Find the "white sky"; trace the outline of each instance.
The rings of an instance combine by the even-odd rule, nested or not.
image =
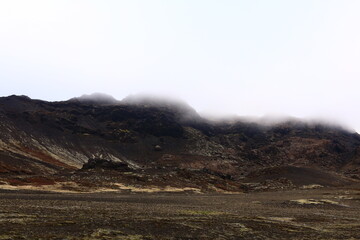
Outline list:
[[[150,0],[137,1],[103,0],[42,0],[0,0],[0,96],[19,94],[46,100],[64,100],[87,93],[104,92],[120,99],[128,95],[142,92],[174,95],[183,99],[199,111],[261,116],[268,114],[291,115],[297,117],[320,117],[343,122],[360,131],[359,89],[360,85],[360,0],[354,0],[282,0],[233,0],[166,0],[162,1]]]

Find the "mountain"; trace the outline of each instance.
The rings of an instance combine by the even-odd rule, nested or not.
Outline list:
[[[68,100],[68,102],[76,102],[86,104],[105,105],[115,105],[119,103],[120,102],[113,97],[109,95],[101,93],[95,93],[88,95],[86,94],[79,97],[71,98],[73,99]]]
[[[115,188],[119,186],[139,186],[153,189],[157,188],[196,189],[200,191],[246,191],[260,189],[294,188],[306,185],[339,186],[358,182],[360,178],[360,135],[342,128],[319,123],[309,123],[301,120],[279,122],[272,125],[246,121],[240,119],[228,121],[214,121],[203,118],[187,104],[181,101],[147,97],[129,97],[119,101],[110,96],[95,94],[60,102],[49,102],[31,99],[25,96],[0,97],[0,180],[4,185],[19,186],[55,184],[73,183],[80,188],[105,186]]]

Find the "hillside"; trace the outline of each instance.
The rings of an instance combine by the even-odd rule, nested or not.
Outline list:
[[[120,101],[101,95],[98,100],[85,96],[61,102],[49,102],[31,99],[25,96],[0,97],[0,179],[4,185],[17,186],[67,184],[74,183],[79,189],[94,186],[127,189],[131,186],[165,189],[167,187],[200,191],[241,191],[300,187],[304,185],[319,184],[323,186],[335,186],[356,183],[360,178],[360,135],[334,126],[296,121],[288,121],[269,126],[237,120],[227,121],[213,121],[202,118],[188,105],[182,102],[143,98],[136,101],[131,97]],[[104,162],[120,162],[122,167],[103,167]],[[81,168],[90,158],[94,167]],[[97,158],[100,166],[95,166]]]

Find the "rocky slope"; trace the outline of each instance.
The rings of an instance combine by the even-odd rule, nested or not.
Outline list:
[[[49,102],[31,99],[25,96],[0,97],[0,177],[4,184],[40,184],[47,179],[51,182],[75,182],[79,185],[101,185],[105,182],[157,187],[191,188],[206,191],[241,191],[258,186],[300,187],[304,185],[318,184],[332,186],[350,184],[360,179],[360,135],[338,127],[298,121],[288,121],[269,126],[237,120],[217,122],[202,118],[187,104],[175,101],[147,98],[128,98],[120,101],[104,96],[76,98],[61,102]],[[81,169],[88,160],[97,158],[103,161],[122,162],[123,170],[96,167],[96,161],[92,161],[93,167]],[[41,176],[43,180],[32,182],[35,176]]]

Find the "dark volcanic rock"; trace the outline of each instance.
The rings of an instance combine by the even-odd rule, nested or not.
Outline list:
[[[88,162],[83,165],[82,170],[97,169],[103,169],[121,171],[131,171],[131,168],[129,168],[128,164],[121,162],[116,162],[109,160],[97,158],[91,158],[93,159],[89,159]]]
[[[119,101],[107,96],[84,97],[63,102],[49,102],[31,99],[23,96],[0,97],[0,175],[29,174],[60,174],[78,169],[115,169],[126,172],[128,168],[142,170],[150,174],[172,176],[174,171],[184,171],[190,174],[201,176],[203,186],[216,186],[213,178],[239,183],[247,176],[249,180],[262,182],[267,180],[274,181],[283,177],[289,178],[296,185],[302,184],[300,175],[303,174],[307,184],[319,182],[320,176],[322,185],[328,182],[349,183],[340,179],[349,177],[360,180],[360,135],[338,127],[297,121],[289,121],[270,126],[246,122],[240,120],[216,122],[201,118],[195,111],[186,104],[172,101],[164,102],[144,98],[138,101],[131,99]],[[115,162],[104,160],[88,160],[90,156],[101,156],[105,159],[111,159]],[[174,181],[161,180],[170,185]],[[198,187],[189,182],[186,186]],[[316,173],[330,173],[330,175],[320,175]],[[303,169],[317,169],[312,171]],[[337,182],[334,178],[340,178]]]

